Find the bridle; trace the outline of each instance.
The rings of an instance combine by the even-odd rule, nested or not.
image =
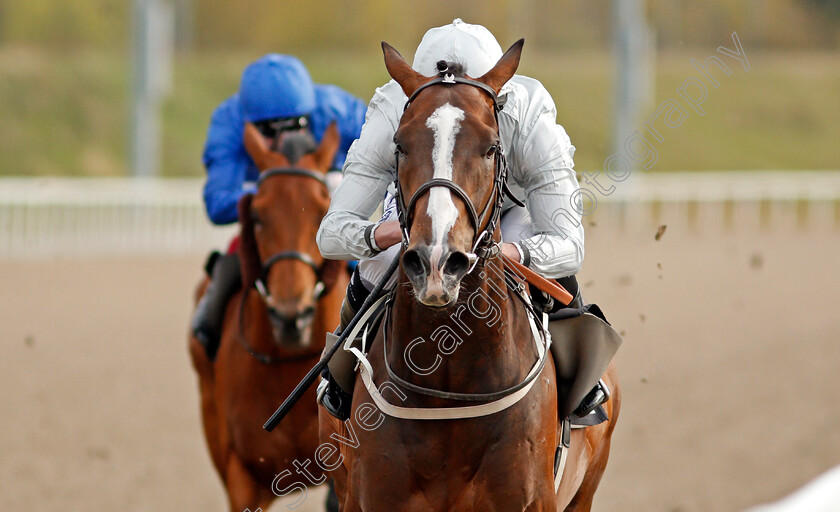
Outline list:
[[[313,297],[316,302],[325,295],[328,291],[322,279],[323,267],[316,265],[311,255],[297,251],[281,251],[270,256],[265,262],[261,262],[260,276],[255,281],[254,285],[260,295],[269,306],[270,296],[266,282],[270,270],[274,264],[284,260],[296,260],[302,262],[312,269],[318,279],[314,290]],[[279,176],[300,176],[314,179],[327,190],[326,180],[319,174],[311,170],[300,168],[275,168],[263,172],[257,182],[257,190],[269,179]]]
[[[413,194],[406,205],[400,185],[399,170],[400,147],[395,148],[395,184],[397,207],[397,214],[403,236],[404,247],[408,247],[414,208],[419,198],[434,187],[443,187],[448,189],[458,197],[464,204],[474,232],[471,252],[468,256],[471,264],[468,274],[474,269],[479,260],[495,257],[499,254],[498,244],[493,240],[493,235],[498,225],[502,210],[505,196],[510,197],[513,202],[521,207],[525,205],[513,195],[507,184],[507,162],[500,143],[494,147],[495,167],[493,187],[490,197],[479,214],[467,192],[452,180],[443,178],[434,178],[421,185]],[[479,81],[450,74],[445,74],[418,87],[407,100],[404,107],[404,113],[423,90],[433,86],[452,86],[458,84],[463,84],[478,88],[490,96],[493,101],[496,124],[499,130],[498,114],[507,99],[506,95],[499,97],[491,87]]]
[[[489,402],[482,405],[450,410],[440,409],[403,414],[403,409],[390,407],[386,400],[374,398],[381,410],[389,409],[388,414],[396,417],[420,419],[443,419],[447,413],[456,414],[450,418],[461,418],[489,414],[500,403],[511,398],[515,398],[514,404],[526,394],[545,366],[550,341],[545,330],[536,327],[540,321],[524,292],[524,286],[505,272],[506,284],[512,294],[518,297],[525,306],[537,345],[545,347],[537,361],[525,379],[517,384],[494,393],[457,393],[433,389],[417,385],[400,378],[388,364],[387,340],[392,320],[390,307],[386,307],[386,326],[383,330],[384,361],[389,378],[401,386],[417,393],[438,398],[471,402]],[[418,199],[434,187],[446,187],[464,202],[471,223],[475,231],[469,273],[474,269],[478,262],[499,256],[500,250],[493,237],[500,218],[505,196],[509,197],[516,205],[525,205],[512,194],[507,184],[507,164],[500,143],[495,150],[495,171],[493,187],[490,198],[478,215],[470,197],[462,188],[451,180],[438,178],[427,181],[416,190],[406,206],[399,184],[399,149],[395,153],[397,165],[395,182],[398,218],[403,232],[403,243],[407,248],[412,213]],[[506,96],[499,98],[493,89],[481,82],[448,74],[425,83],[412,93],[405,105],[404,112],[420,92],[431,86],[463,84],[479,88],[490,96],[494,104],[494,115],[498,129],[498,112],[503,108]],[[471,411],[463,416],[457,415],[466,410]],[[371,395],[375,395],[375,390],[368,389]],[[470,415],[480,410],[485,412]],[[431,416],[423,416],[428,412]]]
[[[266,280],[271,267],[276,263],[283,260],[295,260],[303,262],[313,270],[318,279],[313,291],[313,297],[315,304],[329,291],[321,278],[322,274],[322,269],[316,265],[309,254],[296,251],[282,251],[272,256],[262,265],[260,277],[254,281],[254,286],[265,304],[270,318],[285,324],[295,323],[297,328],[301,329],[314,319],[315,309],[314,305],[307,306],[301,313],[291,316],[287,315],[275,308],[266,284]]]
[[[291,250],[277,252],[264,261],[260,261],[260,274],[253,284],[264,303],[270,318],[280,322],[284,325],[294,324],[299,329],[303,328],[314,320],[315,312],[315,305],[310,305],[299,314],[292,316],[287,315],[277,310],[274,305],[266,283],[270,270],[276,263],[286,260],[296,260],[305,264],[315,273],[317,281],[313,291],[313,298],[315,304],[332,289],[324,283],[323,277],[326,260],[320,267],[316,264],[312,256],[307,253]],[[279,176],[299,176],[314,179],[328,189],[325,179],[318,173],[311,170],[300,168],[274,168],[262,172],[257,181],[257,189],[270,179]],[[243,320],[245,300],[243,296],[239,310],[239,338],[242,345],[249,353],[260,361],[266,364],[288,361],[289,358],[278,358],[254,350],[245,339],[243,332]]]

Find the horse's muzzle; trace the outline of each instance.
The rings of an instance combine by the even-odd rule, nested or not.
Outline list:
[[[443,307],[457,301],[460,283],[471,267],[472,259],[468,254],[460,251],[452,251],[446,246],[434,246],[420,245],[406,251],[402,257],[402,263],[403,269],[413,286],[418,300],[425,305],[435,307]]]
[[[274,307],[268,307],[268,314],[272,327],[273,336],[278,344],[287,346],[300,347],[306,346],[310,341],[311,329],[315,314],[315,307],[313,305],[291,313],[281,311]]]

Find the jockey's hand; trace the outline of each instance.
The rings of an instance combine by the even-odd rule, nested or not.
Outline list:
[[[375,228],[374,235],[374,239],[377,246],[380,250],[385,250],[402,241],[402,235],[399,223],[397,220],[382,222]]]
[[[501,250],[504,255],[517,262],[521,262],[521,256],[517,246],[511,243],[502,243]]]

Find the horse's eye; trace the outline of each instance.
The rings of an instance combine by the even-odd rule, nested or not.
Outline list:
[[[488,150],[486,154],[487,159],[488,158],[493,158],[498,150],[498,146],[496,145],[492,145]]]
[[[395,144],[396,150],[399,154],[404,155],[405,153],[400,143],[395,141]]]

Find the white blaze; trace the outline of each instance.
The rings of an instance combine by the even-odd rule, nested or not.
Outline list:
[[[447,103],[434,110],[425,123],[432,130],[434,135],[434,145],[432,154],[434,177],[451,180],[453,175],[453,155],[456,137],[460,129],[460,123],[464,118],[464,111]],[[432,222],[432,231],[433,245],[431,255],[431,267],[436,270],[442,251],[444,242],[450,230],[457,219],[458,213],[449,190],[442,187],[433,187],[430,191],[427,212]]]

